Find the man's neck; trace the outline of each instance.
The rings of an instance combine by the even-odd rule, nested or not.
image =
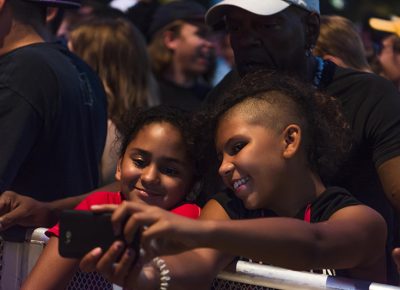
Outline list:
[[[10,24],[10,28],[8,32],[0,35],[0,56],[17,49],[32,44],[45,42],[44,41],[43,37],[31,27],[14,21]]]
[[[196,80],[196,78],[184,72],[184,70],[177,67],[170,66],[170,68],[164,73],[163,77],[169,81],[170,81],[180,86],[185,87],[189,87],[193,86]]]

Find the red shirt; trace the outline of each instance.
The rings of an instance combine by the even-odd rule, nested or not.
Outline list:
[[[84,199],[80,204],[75,207],[76,210],[84,210],[89,211],[92,205],[111,204],[117,204],[117,205],[121,204],[123,200],[122,196],[120,192],[95,192]],[[197,219],[200,215],[200,211],[201,211],[200,207],[195,204],[189,203],[185,203],[171,210],[173,213],[190,218]],[[59,236],[59,226],[58,222],[55,226],[46,231],[46,236]]]

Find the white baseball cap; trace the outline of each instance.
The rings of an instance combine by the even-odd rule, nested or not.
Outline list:
[[[266,16],[275,14],[287,8],[291,5],[295,5],[311,12],[320,13],[319,4],[319,0],[223,0],[210,8],[207,12],[205,16],[207,24],[213,26],[217,24],[223,20],[224,13],[226,8],[230,6],[237,7],[258,15]]]

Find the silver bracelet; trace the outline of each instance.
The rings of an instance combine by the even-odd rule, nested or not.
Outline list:
[[[156,266],[160,273],[160,290],[168,290],[169,284],[169,280],[170,282],[171,278],[169,274],[170,272],[164,260],[158,257],[153,258],[153,260],[154,266]]]

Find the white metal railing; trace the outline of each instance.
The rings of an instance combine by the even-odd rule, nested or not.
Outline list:
[[[294,271],[273,266],[263,265],[242,261],[238,261],[236,265],[236,272],[223,272],[218,275],[220,279],[260,286],[277,289],[317,290],[324,289],[333,290],[337,289],[350,290],[399,290],[400,288],[388,285],[356,280],[342,278],[325,275],[306,272]]]
[[[236,265],[236,272],[231,272],[223,271],[218,276],[218,280],[222,280],[225,286],[217,289],[259,289],[263,287],[275,289],[318,290],[400,290],[400,287],[396,287],[388,285],[362,281],[333,277],[327,275],[296,271],[271,266],[263,265],[242,261],[238,261]],[[16,290],[20,288],[21,283],[33,267],[36,261],[43,249],[48,239],[45,234],[46,228],[38,228],[33,230],[24,230],[25,235],[20,234],[18,238],[11,241],[1,241],[2,245],[1,255],[0,290]],[[86,289],[79,278],[69,289]],[[238,286],[229,286],[230,282],[238,282],[244,286]],[[121,288],[115,285],[109,287],[115,290]],[[97,279],[95,275],[88,279]],[[91,281],[94,282],[105,283],[100,281]]]

